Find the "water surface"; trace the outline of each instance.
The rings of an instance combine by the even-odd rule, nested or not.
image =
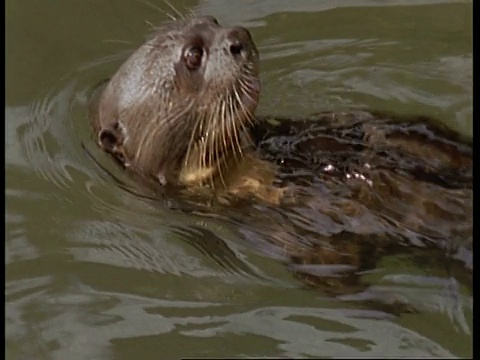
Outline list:
[[[393,255],[382,258],[376,272],[365,274],[369,287],[342,299],[309,287],[284,263],[286,255],[267,244],[268,231],[254,225],[250,220],[267,209],[253,206],[248,214],[235,209],[222,212],[180,211],[175,203],[152,200],[138,196],[122,173],[106,156],[95,151],[86,120],[86,104],[91,87],[112,75],[127,55],[141,43],[153,25],[166,20],[172,11],[163,1],[81,1],[61,2],[7,2],[6,69],[6,353],[8,359],[175,359],[184,356],[293,357],[370,356],[471,357],[472,329],[471,236],[458,240],[456,268],[423,256]],[[260,51],[263,90],[258,113],[303,116],[322,110],[371,109],[432,116],[467,136],[472,136],[472,3],[460,1],[236,1],[180,1],[174,5],[183,13],[213,14],[224,24],[229,22],[249,27]],[[394,299],[415,310],[395,313],[387,306]],[[96,154],[104,170],[89,157],[82,144]],[[325,219],[309,219],[319,233]],[[272,222],[281,222],[282,214],[272,212]]]

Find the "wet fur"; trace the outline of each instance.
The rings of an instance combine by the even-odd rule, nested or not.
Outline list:
[[[148,177],[155,177],[162,184],[169,182],[191,188],[208,186],[223,193],[251,193],[265,198],[262,181],[249,177],[240,182],[237,176],[232,178],[231,173],[240,166],[251,147],[251,141],[249,133],[258,96],[258,53],[247,31],[240,28],[223,29],[210,17],[174,21],[158,29],[151,38],[132,55],[109,82],[98,93],[98,99],[92,103],[90,118],[99,146],[133,171]],[[178,54],[187,46],[203,46],[208,57],[200,72],[189,71]],[[243,52],[231,55],[224,53],[232,41],[239,41]],[[225,67],[225,71],[215,71]],[[273,195],[272,201],[278,202]]]
[[[223,81],[213,83],[202,92],[202,80],[186,77],[175,54],[180,42],[189,41],[197,31],[212,38],[211,30],[223,31],[208,18],[180,20],[160,28],[119,70],[112,80],[99,88],[92,102],[90,117],[95,138],[100,147],[136,176],[162,186],[180,186],[182,195],[217,199],[220,204],[231,206],[236,200],[254,198],[268,204],[306,208],[324,213],[330,198],[321,198],[316,183],[334,190],[337,183],[350,185],[351,198],[341,199],[339,215],[362,214],[367,208],[386,215],[390,219],[359,223],[352,231],[320,237],[281,221],[273,229],[265,227],[265,238],[287,254],[297,274],[309,284],[325,286],[337,294],[361,289],[358,278],[361,271],[374,268],[378,257],[408,249],[392,239],[417,232],[441,243],[445,239],[466,239],[463,245],[471,249],[472,205],[472,150],[470,144],[453,132],[424,117],[398,117],[387,114],[360,111],[319,113],[306,119],[293,119],[253,116],[254,107],[246,109],[239,98],[252,92],[252,83],[257,76],[256,59],[250,59],[243,68],[220,68],[216,75]],[[310,274],[301,267],[305,264],[348,264],[353,269],[340,276],[320,277]],[[437,229],[430,227],[438,219],[445,219],[445,228]],[[409,211],[403,212],[395,208],[398,202],[407,202]],[[299,238],[313,239],[308,247],[301,244]],[[132,88],[136,90],[130,99],[123,96]],[[428,247],[438,250],[438,244],[427,243]],[[257,227],[268,226],[261,219]],[[379,234],[378,229],[383,227],[389,230]],[[405,242],[424,241],[411,238]]]

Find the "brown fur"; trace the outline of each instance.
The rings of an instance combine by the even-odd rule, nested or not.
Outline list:
[[[462,142],[452,132],[432,126],[425,118],[399,119],[383,114],[362,112],[338,113],[321,113],[304,120],[258,118],[253,115],[259,98],[258,53],[248,31],[242,28],[223,28],[213,18],[203,17],[176,21],[159,28],[148,41],[132,54],[109,82],[100,88],[91,104],[91,124],[98,144],[133,174],[156,184],[181,186],[185,194],[214,197],[222,204],[230,204],[237,199],[253,197],[270,204],[290,203],[339,222],[347,229],[339,233],[324,235],[302,233],[291,223],[278,223],[271,229],[269,219],[260,222],[270,242],[283,248],[307,284],[327,284],[339,293],[360,289],[357,270],[373,269],[378,258],[389,252],[399,253],[398,239],[419,234],[419,238],[441,239],[445,236],[454,239],[470,239],[472,219],[472,159],[471,146]],[[347,264],[352,266],[345,276],[319,277],[304,271],[303,264]],[[333,193],[339,188],[338,184],[348,183],[348,197],[321,196],[313,185],[316,181]],[[199,53],[188,53],[193,49],[202,49],[200,66],[192,70],[188,65]],[[368,221],[357,221],[354,230],[349,228],[349,219],[363,219],[363,214]],[[311,246],[303,246],[298,239],[304,237],[311,240]],[[388,220],[374,214],[388,215]],[[437,226],[438,218],[442,220],[441,228]]]
[[[171,22],[158,29],[148,41],[132,54],[99,94],[99,98],[92,104],[91,121],[99,146],[137,174],[155,178],[162,184],[169,182],[191,188],[206,186],[218,190],[221,194],[249,195],[253,194],[264,200],[278,203],[282,190],[276,190],[265,180],[272,179],[276,168],[270,163],[259,164],[269,175],[258,177],[244,169],[241,176],[232,176],[250,156],[251,146],[248,129],[251,124],[259,93],[258,66],[258,53],[248,31],[242,28],[222,28],[211,16]],[[202,64],[196,69],[189,68],[188,57],[190,49],[202,49]]]

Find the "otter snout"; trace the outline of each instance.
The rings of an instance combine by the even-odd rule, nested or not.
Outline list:
[[[237,58],[247,59],[251,56],[257,54],[257,50],[253,42],[250,32],[246,29],[242,27],[235,27],[227,31],[225,42],[225,52],[230,54],[232,57]]]

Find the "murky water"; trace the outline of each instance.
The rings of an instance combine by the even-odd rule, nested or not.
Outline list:
[[[328,216],[317,213],[286,213],[259,206],[206,211],[180,211],[175,201],[154,201],[136,194],[131,183],[110,159],[94,149],[86,119],[86,102],[92,86],[112,75],[127,55],[141,43],[151,26],[168,18],[158,8],[173,12],[163,1],[82,1],[60,2],[7,1],[6,201],[6,354],[9,359],[175,359],[185,356],[292,357],[369,356],[464,357],[472,354],[472,261],[470,223],[459,223],[455,233],[448,233],[452,254],[422,248],[422,241],[404,246],[413,251],[388,254],[378,259],[374,271],[364,271],[362,289],[338,296],[307,283],[297,272],[341,271],[346,269],[286,265],[284,251],[266,242],[275,226],[285,220],[321,235],[328,226]],[[263,91],[258,113],[302,116],[324,110],[367,109],[386,110],[403,115],[422,114],[435,117],[467,137],[472,137],[472,3],[460,1],[235,1],[174,2],[179,10],[213,14],[223,23],[242,24],[250,29],[260,51]],[[309,239],[301,233],[288,233],[301,244]],[[446,235],[440,221],[430,231]],[[101,167],[88,155],[82,144],[97,157]]]

